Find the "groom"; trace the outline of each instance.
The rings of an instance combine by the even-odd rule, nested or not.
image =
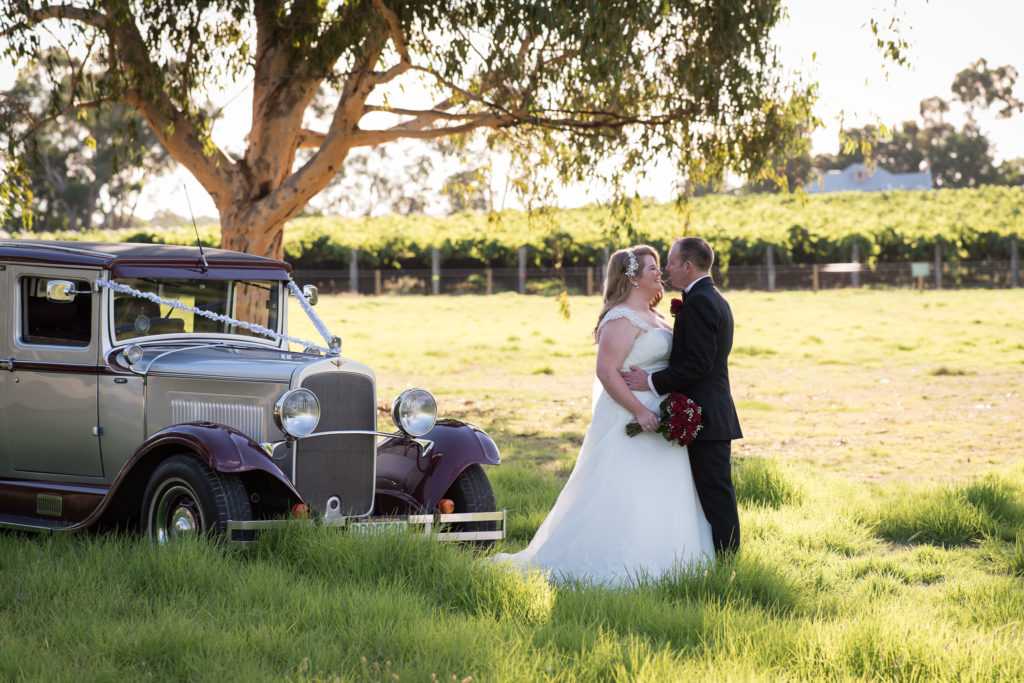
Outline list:
[[[699,237],[686,237],[675,240],[665,265],[671,284],[683,291],[683,306],[675,315],[673,338],[669,368],[650,374],[635,367],[622,374],[630,388],[637,391],[650,390],[658,394],[681,392],[702,407],[702,429],[688,448],[694,482],[705,515],[711,526],[716,551],[735,551],[739,548],[740,534],[737,507],[731,476],[731,439],[743,438],[731,393],[728,372],[728,358],[733,342],[734,321],[729,305],[714,285],[709,273],[715,256],[707,241]]]

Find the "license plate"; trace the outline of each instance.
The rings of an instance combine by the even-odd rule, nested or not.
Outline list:
[[[388,521],[351,522],[349,525],[351,531],[363,534],[390,533],[405,530],[408,526],[407,520],[390,520]]]

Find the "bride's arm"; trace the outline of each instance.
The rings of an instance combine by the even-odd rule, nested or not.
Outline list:
[[[645,430],[651,430],[657,426],[659,416],[641,403],[629,388],[619,371],[634,342],[641,332],[626,319],[617,319],[605,323],[600,332],[596,366],[596,374],[608,395],[634,415]]]

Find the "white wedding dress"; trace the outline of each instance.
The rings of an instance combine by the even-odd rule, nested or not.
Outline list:
[[[668,442],[659,434],[645,432],[629,438],[624,427],[635,418],[596,383],[592,419],[573,470],[556,503],[527,547],[516,554],[498,554],[494,559],[525,568],[548,570],[554,578],[571,578],[614,586],[629,585],[642,578],[656,578],[674,567],[713,560],[714,553],[711,530],[700,505],[693,481],[686,448]],[[635,365],[651,372],[667,367],[672,339],[672,331],[651,327],[625,305],[610,309],[600,325],[622,317],[643,330],[624,361],[623,370]],[[662,396],[648,392],[633,392],[643,404],[658,413]]]

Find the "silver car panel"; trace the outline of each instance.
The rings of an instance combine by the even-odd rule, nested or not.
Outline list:
[[[251,382],[226,380],[219,378],[201,378],[182,376],[148,375],[147,381],[146,437],[173,425],[189,422],[208,421],[238,429],[258,443],[284,437],[272,420],[272,407],[277,398],[288,389],[287,378],[276,381]]]
[[[132,375],[114,375],[106,374],[99,377],[99,398],[98,403],[99,423],[101,427],[100,445],[107,483],[111,483],[134,452],[145,439],[145,387],[143,378]]]
[[[80,280],[90,282],[96,277],[96,270],[11,265],[8,269],[8,300],[11,305],[9,341],[15,369],[7,376],[7,421],[19,428],[6,431],[12,469],[17,472],[73,475],[87,477],[103,477],[98,434],[97,406],[97,364],[99,344],[96,334],[99,304],[92,295],[82,295],[89,304],[89,340],[83,347],[39,342],[22,327],[24,323],[22,288],[34,278]],[[75,303],[52,303],[53,307],[72,307]],[[65,309],[51,309],[61,315]]]
[[[10,290],[8,284],[8,268],[4,265],[0,265],[0,296],[7,298],[2,301],[2,309],[8,313],[0,315],[0,363],[5,363],[0,369],[0,475],[9,476],[12,472],[12,464],[10,460],[8,438],[9,430],[7,420],[8,384],[12,381],[11,374],[6,364],[12,362],[10,335],[10,329],[12,318],[11,313]]]

